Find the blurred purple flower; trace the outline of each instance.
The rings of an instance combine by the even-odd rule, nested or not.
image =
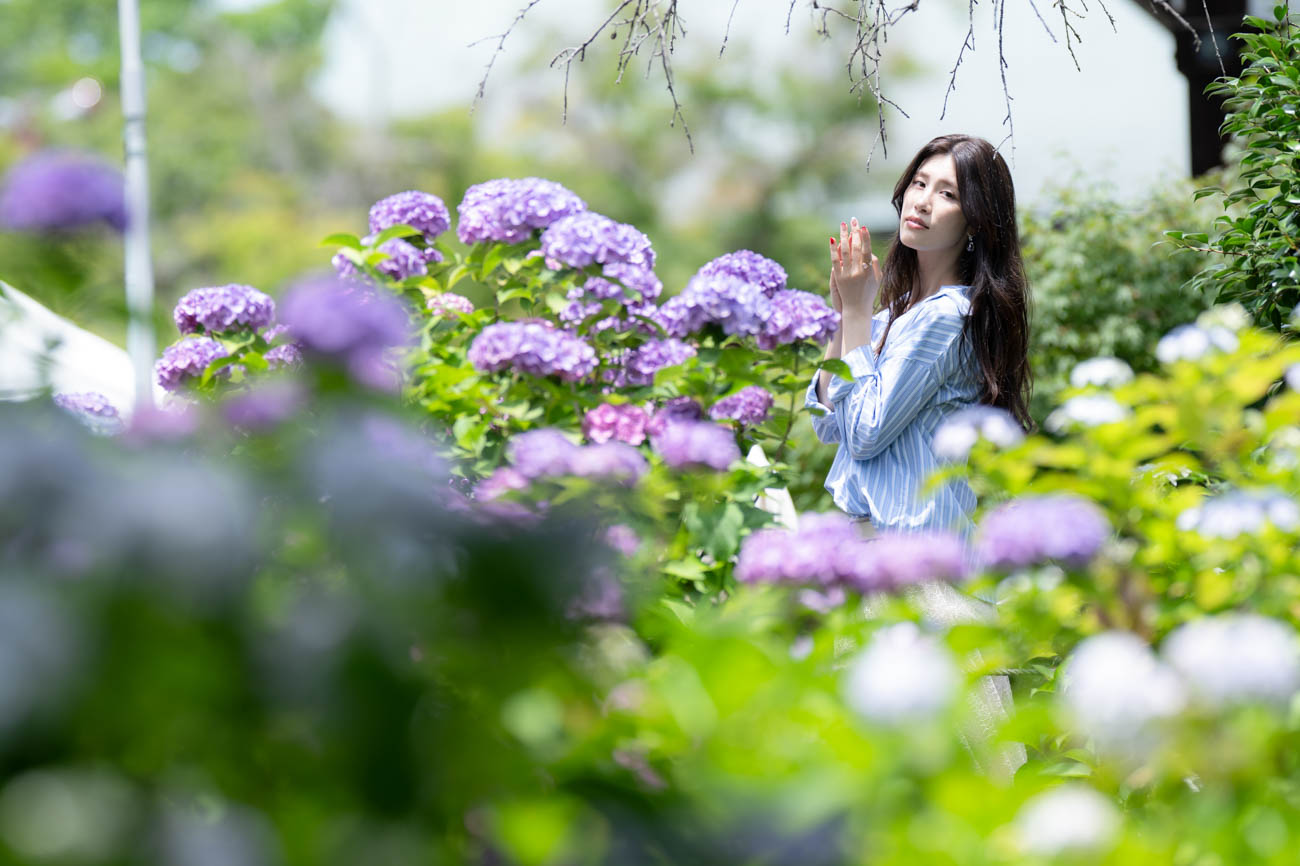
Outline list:
[[[239,284],[193,289],[181,297],[174,309],[173,318],[178,330],[183,334],[205,332],[212,333],[246,330],[258,331],[271,325],[276,316],[276,304],[270,296],[250,286]]]
[[[232,426],[251,431],[265,430],[276,426],[296,415],[306,405],[307,395],[302,386],[290,380],[263,380],[247,390],[228,397],[223,403],[221,409],[222,417]]]
[[[769,350],[781,345],[807,340],[820,344],[826,343],[834,334],[839,325],[840,315],[829,306],[822,297],[812,293],[793,289],[782,289],[772,296],[768,314],[757,337],[758,347]]]
[[[985,517],[979,528],[977,543],[978,557],[982,565],[995,570],[1008,571],[1052,560],[1074,567],[1083,567],[1096,555],[1110,534],[1110,527],[1104,513],[1091,501],[1074,495],[1053,495],[1017,499],[1001,505]]]
[[[474,305],[467,297],[451,292],[443,292],[430,298],[427,303],[427,307],[432,315],[444,317],[454,314],[467,315],[475,311]]]
[[[685,421],[668,425],[664,431],[652,439],[652,446],[661,456],[666,464],[675,469],[700,467],[723,471],[740,458],[740,452],[731,430],[716,424],[700,421]]]
[[[703,418],[703,411],[699,403],[689,397],[677,397],[669,400],[656,410],[647,425],[646,432],[652,438],[663,434],[672,424],[697,421]]]
[[[181,439],[188,437],[197,431],[201,418],[194,406],[184,401],[174,400],[171,405],[164,407],[157,407],[147,404],[138,405],[134,410],[124,437],[133,442],[142,443]]]
[[[550,225],[541,236],[541,251],[548,261],[575,268],[584,268],[592,264],[611,265],[617,263],[626,263],[648,270],[653,268],[656,259],[649,238],[633,226],[620,223],[600,214],[586,211],[562,218]]]
[[[585,211],[586,205],[579,197],[558,183],[535,177],[518,179],[501,178],[470,186],[458,207],[457,237],[466,244],[494,241],[518,243],[531,237],[535,230],[544,229],[563,217]]]
[[[513,467],[525,477],[531,479],[546,476],[555,476],[567,474],[573,452],[579,447],[556,428],[544,428],[520,434],[512,439],[508,447],[508,456]]]
[[[630,445],[616,441],[576,448],[571,454],[568,474],[583,477],[597,477],[633,483],[644,475],[649,470],[646,460],[638,450]]]
[[[214,360],[228,356],[228,350],[217,341],[208,337],[188,337],[164,349],[162,356],[155,364],[154,370],[157,383],[167,391],[178,391],[188,379],[201,377],[204,371]],[[216,375],[227,375],[227,369],[223,369]]]
[[[587,412],[582,423],[583,432],[587,439],[598,444],[612,439],[632,445],[639,445],[646,439],[646,426],[649,421],[649,415],[641,407],[630,404],[617,405],[605,403]]]
[[[937,580],[960,582],[968,576],[970,559],[967,546],[963,539],[951,533],[935,531],[910,533],[887,531],[867,540],[859,551],[835,552],[837,570],[846,585],[863,592],[896,589],[908,585]]]
[[[446,462],[436,451],[432,440],[422,433],[394,417],[377,412],[371,412],[361,419],[361,429],[365,442],[377,452],[384,455],[386,459],[398,461],[404,466],[416,468],[428,477],[444,484],[449,474]]]
[[[117,407],[110,402],[103,394],[96,392],[76,392],[74,393],[58,393],[53,396],[53,402],[62,409],[70,413],[95,433],[101,435],[114,435],[123,431],[125,424]]]
[[[683,337],[701,330],[706,326],[716,324],[728,335],[756,335],[763,331],[764,324],[771,314],[772,303],[760,286],[729,274],[721,273],[701,278],[694,278],[680,294],[670,299],[658,309],[657,319],[670,336]]]
[[[581,338],[556,329],[545,321],[495,323],[486,327],[473,341],[467,356],[475,368],[484,372],[495,372],[508,368],[537,376],[556,376],[565,381],[576,381],[590,374],[596,367],[597,359],[595,351]]]
[[[282,319],[305,353],[332,358],[344,364],[357,381],[376,387],[389,387],[396,374],[383,355],[391,348],[409,345],[412,337],[409,314],[404,304],[391,294],[361,286],[345,284],[335,279],[322,278],[300,284],[287,293],[282,302]]]
[[[837,512],[801,515],[798,530],[770,528],[758,530],[746,537],[741,547],[735,571],[736,580],[749,583],[786,583],[831,586],[844,577],[837,567],[843,561],[850,561],[862,552],[864,542],[857,529],[847,516]]]
[[[716,421],[734,420],[743,426],[756,426],[766,419],[773,403],[773,396],[765,389],[759,386],[749,386],[719,401],[709,410],[709,417]]]
[[[663,340],[649,340],[627,354],[622,362],[623,381],[615,382],[620,386],[624,384],[640,386],[653,384],[655,373],[661,369],[680,365],[696,355],[696,348],[674,337]]]
[[[615,524],[607,528],[603,537],[604,542],[615,551],[626,557],[632,557],[637,553],[640,547],[640,540],[632,528],[624,524]]]
[[[450,214],[444,202],[436,195],[418,191],[405,191],[387,197],[375,203],[369,210],[369,228],[371,233],[377,234],[393,226],[403,224],[418,229],[422,234],[426,242],[431,242],[450,227]]]
[[[526,490],[530,485],[530,479],[515,468],[505,466],[496,468],[492,474],[478,483],[474,489],[474,498],[478,501],[489,501],[497,499],[506,493],[513,490]]]
[[[290,342],[270,348],[263,356],[272,370],[281,367],[294,367],[302,364],[302,353],[300,348],[296,343]]]
[[[587,580],[582,590],[569,606],[566,615],[571,619],[617,620],[624,618],[626,614],[623,591],[621,585],[608,568],[603,567],[596,570]]]
[[[769,297],[786,287],[787,275],[783,267],[776,262],[750,250],[743,249],[720,256],[707,263],[697,271],[696,278],[707,278],[718,275],[729,275],[757,285]]]
[[[71,151],[39,151],[12,166],[0,186],[0,227],[11,230],[59,232],[80,229],[102,221],[120,232],[125,230],[127,222],[123,176],[118,169],[95,155]]]

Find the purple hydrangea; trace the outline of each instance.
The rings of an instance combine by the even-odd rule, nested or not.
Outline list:
[[[530,479],[518,470],[512,467],[499,467],[489,476],[478,483],[474,489],[474,498],[479,501],[491,501],[499,498],[509,492],[515,490],[526,490],[530,485]]]
[[[696,348],[674,337],[663,340],[649,340],[627,354],[622,361],[623,380],[615,383],[641,386],[653,384],[655,373],[661,369],[679,365],[696,355]]]
[[[293,417],[306,405],[307,395],[302,386],[290,380],[273,380],[261,382],[249,389],[228,397],[222,404],[221,415],[232,426],[251,431],[270,429]]]
[[[301,349],[298,344],[291,342],[270,348],[263,356],[271,369],[276,369],[282,367],[295,367],[301,365],[303,358]]]
[[[588,280],[584,287],[589,294],[593,294],[592,283],[602,283],[612,288],[605,291],[613,291],[605,297],[627,297],[626,288],[635,291],[643,302],[655,300],[661,295],[663,284],[649,267],[621,262],[611,262],[602,268],[603,277],[593,277]],[[610,281],[617,281],[621,286]]]
[[[475,338],[468,352],[469,361],[481,372],[495,372],[508,368],[537,376],[557,376],[565,381],[576,381],[589,375],[597,366],[596,352],[581,338],[556,329],[547,322],[539,321],[497,323],[488,326]]]
[[[905,586],[935,580],[958,582],[968,577],[970,558],[966,542],[958,536],[948,532],[928,531],[911,533],[887,532],[866,540],[860,551],[847,555],[842,552],[835,552],[837,570],[846,586],[862,592],[892,590]]]
[[[386,253],[388,257],[378,262],[376,266],[381,273],[396,281],[400,281],[412,276],[422,276],[427,274],[427,262],[424,252],[404,239],[390,239],[376,248],[381,252]]]
[[[633,226],[616,222],[608,217],[589,211],[585,211],[562,218],[550,225],[541,236],[541,251],[548,262],[575,268],[584,268],[593,264],[610,265],[623,262],[647,270],[654,268],[655,258],[649,238]]]
[[[518,179],[496,179],[470,187],[458,207],[457,237],[466,244],[494,241],[517,243],[529,239],[536,230],[546,228],[561,218],[585,211],[587,206],[579,197],[558,183],[535,177]]]
[[[56,232],[80,229],[101,222],[120,232],[126,230],[127,218],[123,177],[120,171],[97,156],[71,151],[44,151],[34,154],[11,167],[0,187],[0,227],[12,230],[39,232],[43,231]]]
[[[860,552],[864,543],[857,529],[847,517],[839,513],[801,515],[798,530],[771,528],[759,530],[747,536],[741,546],[735,571],[736,580],[748,583],[785,583],[829,586],[838,582],[842,576],[836,569],[839,560],[850,561],[852,553]],[[851,554],[837,557],[835,552],[844,550]]]
[[[300,284],[288,292],[282,301],[282,319],[295,339],[308,354],[332,358],[344,364],[357,381],[376,387],[391,387],[396,373],[383,357],[390,348],[409,345],[412,337],[409,313],[404,304],[391,294],[326,278]]]
[[[439,196],[419,191],[405,191],[384,198],[374,204],[369,210],[369,227],[371,233],[377,234],[395,225],[408,225],[419,230],[427,242],[431,242],[450,227],[450,217],[448,209]]]
[[[594,443],[600,443],[615,440],[635,446],[644,443],[649,416],[645,410],[638,406],[630,404],[616,405],[607,403],[601,405],[585,414],[582,425],[583,432],[587,439]]]
[[[809,340],[823,345],[833,336],[840,323],[840,314],[834,311],[823,298],[813,293],[791,289],[782,289],[772,296],[767,317],[757,337],[757,343],[761,348],[770,350],[780,345]]]
[[[986,567],[1003,572],[1052,560],[1074,567],[1086,565],[1099,551],[1111,532],[1105,514],[1091,501],[1071,494],[1020,498],[1003,504],[986,516],[980,526],[977,540],[979,561]]]
[[[198,288],[190,291],[181,298],[174,309],[173,318],[178,330],[183,334],[206,332],[213,333],[246,330],[258,331],[271,325],[276,316],[276,304],[270,296],[250,286],[239,284],[229,284],[221,286]]]
[[[612,441],[578,448],[571,454],[568,474],[584,477],[608,478],[632,484],[648,471],[648,465],[645,459],[637,449],[622,442]]]
[[[632,528],[624,524],[617,524],[607,527],[603,537],[604,542],[615,551],[626,557],[632,557],[637,553],[640,547],[640,540]]]
[[[221,343],[208,337],[189,337],[167,347],[155,365],[154,370],[157,383],[167,391],[178,391],[187,380],[201,377],[205,369],[216,359],[228,356],[228,351]]]
[[[720,256],[707,263],[697,271],[696,277],[705,279],[718,275],[730,275],[759,286],[766,295],[770,296],[786,287],[787,275],[783,267],[776,262],[752,251],[743,249]]]
[[[684,421],[670,424],[663,431],[652,439],[652,446],[661,456],[666,464],[675,469],[683,469],[699,467],[723,471],[740,458],[740,452],[732,432],[726,427],[704,421]]]
[[[761,386],[749,386],[715,403],[709,412],[709,417],[716,421],[727,420],[735,420],[743,426],[756,426],[765,420],[773,404],[773,395]]]
[[[661,436],[672,424],[697,421],[703,418],[703,410],[699,403],[689,397],[677,397],[667,401],[654,413],[647,426],[647,434],[652,437]]]
[[[97,434],[104,435],[111,435],[121,432],[126,425],[117,407],[102,394],[97,392],[77,392],[75,393],[58,393],[53,396],[53,403],[70,413]]]
[[[474,304],[467,298],[454,292],[443,292],[430,298],[427,303],[427,307],[431,315],[445,317],[454,314],[467,315],[474,312]]]
[[[579,447],[560,431],[553,428],[543,428],[520,434],[512,439],[508,447],[508,455],[513,468],[528,479],[567,474],[572,454]]]
[[[682,293],[670,299],[659,309],[657,318],[667,334],[676,337],[683,337],[697,332],[709,325],[719,325],[727,335],[756,335],[764,330],[764,324],[771,314],[771,301],[760,286],[729,274],[717,274],[704,278],[694,278]]]

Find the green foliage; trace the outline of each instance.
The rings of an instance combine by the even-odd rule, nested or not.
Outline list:
[[[1214,234],[1170,232],[1169,237],[1184,247],[1218,252],[1223,257],[1208,264],[1193,281],[1193,286],[1220,302],[1239,301],[1260,325],[1278,330],[1300,300],[1300,117],[1300,32],[1291,21],[1289,5],[1277,5],[1272,21],[1247,15],[1245,22],[1253,31],[1233,35],[1243,43],[1241,54],[1243,68],[1239,76],[1220,79],[1207,88],[1207,93],[1223,100],[1227,114],[1221,131],[1233,136],[1240,147],[1240,168],[1230,187],[1214,186],[1198,191],[1196,195],[1221,198],[1226,212],[1216,220]]]
[[[1201,291],[1184,285],[1205,264],[1202,256],[1162,244],[1162,230],[1174,226],[1196,226],[1209,221],[1212,209],[1191,203],[1192,185],[1182,181],[1158,188],[1126,205],[1101,191],[1089,190],[1081,183],[1059,190],[1044,207],[1021,212],[1022,252],[1033,299],[1030,358],[1035,377],[1031,415],[1040,423],[1068,385],[1068,373],[1079,361],[1098,356],[1115,356],[1140,372],[1155,370],[1154,343],[1172,328],[1189,320],[1209,304]]]

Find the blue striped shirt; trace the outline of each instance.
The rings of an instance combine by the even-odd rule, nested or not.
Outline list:
[[[870,344],[856,348],[842,356],[852,372],[852,381],[833,375],[827,389],[828,406],[818,401],[815,373],[804,404],[814,411],[812,423],[820,442],[839,445],[825,484],[837,506],[852,516],[868,517],[876,527],[900,530],[951,529],[967,535],[976,498],[965,481],[954,481],[922,493],[920,487],[941,464],[930,446],[934,431],[950,413],[978,402],[978,368],[972,350],[962,334],[970,303],[966,286],[945,286],[901,315],[890,330],[882,354],[873,352],[889,318],[887,308],[872,318]]]

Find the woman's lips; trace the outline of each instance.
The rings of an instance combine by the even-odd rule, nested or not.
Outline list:
[[[905,223],[913,228],[922,229],[928,228],[925,224],[913,217],[909,217],[905,219]]]

